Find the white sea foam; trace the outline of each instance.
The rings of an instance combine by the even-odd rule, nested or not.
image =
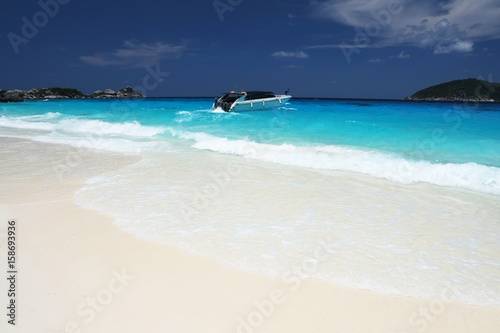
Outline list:
[[[111,123],[99,120],[74,118],[61,119],[57,120],[60,114],[56,113],[50,113],[42,116],[25,116],[13,118],[9,118],[4,116],[0,117],[0,126],[16,129],[45,131],[47,133],[42,134],[38,133],[25,136],[36,141],[61,144],[66,144],[78,147],[83,147],[92,149],[116,151],[121,152],[140,152],[143,150],[163,150],[170,147],[168,143],[154,137],[164,132],[166,128],[155,126],[144,126],[135,121],[131,122],[117,123]],[[50,119],[57,119],[49,123]]]
[[[66,119],[59,122],[56,127],[56,130],[65,131],[75,133],[94,133],[100,135],[118,135],[142,138],[152,137],[163,132],[166,128],[149,126],[144,126],[135,121],[122,123],[111,123],[98,120],[82,120],[73,118],[71,119]]]
[[[171,145],[164,141],[154,141],[150,140],[142,141],[131,140],[126,138],[119,138],[100,136],[68,136],[57,132],[53,132],[46,135],[33,136],[31,139],[36,141],[57,144],[64,144],[80,148],[85,148],[99,150],[103,150],[127,153],[139,153],[150,150],[168,151],[171,149]]]
[[[213,113],[228,113],[221,108],[222,107],[217,107],[217,108],[210,111]]]
[[[4,116],[0,116],[0,126],[21,129],[44,130],[50,131],[54,129],[54,123],[45,122],[41,121],[27,121],[27,116],[23,117],[11,118]]]
[[[109,174],[93,178],[76,194],[76,202],[85,207],[115,215],[119,227],[145,240],[169,244],[187,252],[213,258],[231,267],[260,272],[288,283],[307,277],[321,279],[344,287],[432,299],[440,297],[443,292],[460,302],[478,305],[500,305],[499,266],[496,259],[499,248],[500,226],[495,222],[499,210],[498,201],[479,200],[485,195],[423,185],[413,187],[409,192],[406,186],[392,185],[387,181],[349,174],[337,176],[307,168],[290,168],[271,163],[258,163],[239,157],[187,149],[183,154],[149,153],[139,162]],[[284,150],[296,150],[289,144]]]
[[[137,122],[110,123],[100,120],[76,118],[59,119],[62,115],[56,112],[37,116],[26,116],[11,118],[0,116],[0,126],[22,129],[47,131],[50,133],[37,135],[32,138],[39,141],[73,145],[74,146],[117,151],[138,152],[145,150],[163,149],[169,145],[156,136],[169,131],[175,136],[184,139],[194,140],[193,148],[240,156],[278,164],[328,170],[340,170],[363,173],[374,177],[387,179],[397,183],[408,184],[424,182],[441,186],[459,187],[470,190],[500,195],[500,168],[470,163],[457,164],[453,163],[445,164],[411,160],[393,154],[377,151],[368,151],[330,145],[326,146],[298,146],[290,144],[279,145],[260,143],[246,139],[232,140],[199,132],[180,131],[160,126],[144,126]],[[176,113],[186,121],[195,116],[191,111],[181,111]]]
[[[177,132],[173,130],[173,134],[185,139],[191,139],[195,141],[193,148],[240,156],[280,164],[297,166],[318,169],[351,171],[366,174],[374,177],[387,179],[397,183],[408,184],[424,182],[442,186],[458,187],[481,192],[500,195],[500,168],[481,165],[474,163],[457,164],[453,163],[442,164],[425,161],[416,161],[405,159],[396,155],[377,151],[367,151],[335,146],[322,146],[304,147],[288,144],[276,145],[259,143],[248,140],[231,140],[202,133]]]
[[[162,127],[147,126],[143,126],[136,121],[120,123],[110,123],[99,120],[76,118],[70,118],[52,122],[46,121],[52,119],[59,117],[60,113],[49,113],[44,115],[25,116],[10,118],[4,116],[0,117],[0,126],[24,129],[30,129],[47,130],[71,133],[92,133],[102,135],[119,135],[137,137],[152,137],[163,132],[166,129]]]
[[[35,115],[19,116],[18,119],[26,120],[31,121],[39,121],[48,120],[60,117],[62,116],[62,114],[58,112],[50,112],[45,114]]]

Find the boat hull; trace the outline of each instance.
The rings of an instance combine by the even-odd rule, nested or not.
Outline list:
[[[252,100],[236,101],[231,105],[229,109],[223,107],[224,110],[228,112],[234,112],[253,111],[266,110],[272,108],[280,107],[286,103],[292,98],[288,95],[277,95],[276,97],[270,98],[256,99]],[[215,108],[221,105],[215,104],[214,107]]]

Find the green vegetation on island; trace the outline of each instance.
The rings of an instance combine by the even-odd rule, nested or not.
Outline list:
[[[469,79],[456,80],[432,86],[419,91],[410,96],[405,98],[406,100],[427,101],[465,101],[488,102],[500,102],[500,83],[496,83],[483,80],[469,78]]]
[[[34,89],[30,90],[30,91],[35,98],[45,98],[45,96],[58,96],[64,98],[85,98],[84,94],[78,90],[73,88],[67,88],[53,87],[51,88],[44,88]]]

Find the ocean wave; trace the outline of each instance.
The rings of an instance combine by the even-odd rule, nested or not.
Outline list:
[[[135,121],[131,122],[113,123],[92,119],[79,119],[75,118],[57,119],[61,114],[53,113],[38,117],[34,116],[26,116],[10,118],[4,116],[0,117],[0,126],[17,129],[26,130],[42,130],[48,132],[44,134],[35,134],[28,137],[36,141],[61,144],[66,144],[77,147],[82,147],[100,150],[106,150],[122,152],[140,152],[146,149],[147,150],[157,149],[162,150],[166,147],[171,147],[168,143],[154,137],[164,132],[166,128],[155,126],[145,126]],[[57,120],[52,122],[47,121],[51,119]]]
[[[49,131],[53,129],[54,125],[53,123],[28,121],[20,117],[15,118],[11,118],[4,116],[0,116],[0,126],[5,127],[20,129],[41,130],[45,130]]]
[[[166,128],[160,127],[148,126],[144,126],[136,121],[119,123],[112,123],[99,120],[89,119],[82,119],[70,118],[59,120],[54,122],[40,121],[57,118],[61,114],[57,113],[51,113],[41,116],[25,116],[10,118],[4,116],[0,117],[0,126],[22,129],[29,129],[55,131],[71,134],[85,133],[89,134],[108,135],[119,135],[131,137],[152,137],[164,132]]]
[[[75,133],[93,133],[107,135],[119,135],[131,137],[141,137],[145,138],[152,137],[165,131],[164,127],[144,126],[136,121],[120,123],[111,123],[98,120],[83,120],[71,118],[72,119],[65,119],[58,123],[56,129],[58,130]]]
[[[61,117],[62,115],[61,113],[57,112],[47,112],[49,113],[38,115],[33,115],[21,116],[17,117],[17,119],[31,121],[40,121],[49,120]]]
[[[202,133],[177,132],[173,131],[172,134],[181,138],[194,140],[193,148],[227,154],[237,155],[248,158],[279,164],[326,170],[338,170],[356,172],[366,174],[374,177],[387,179],[396,183],[409,184],[424,182],[441,186],[457,187],[475,191],[500,195],[500,168],[470,163],[459,164],[455,163],[432,163],[428,161],[406,159],[397,155],[378,151],[367,151],[329,145],[308,147],[289,144],[276,145],[256,142],[247,139],[233,140]]]

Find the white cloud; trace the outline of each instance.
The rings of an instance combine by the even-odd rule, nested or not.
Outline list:
[[[500,5],[498,0],[444,0],[440,1],[430,0],[321,0],[313,2],[311,7],[313,17],[327,19],[352,27],[368,36],[370,42],[362,47],[378,47],[404,45],[410,45],[429,48],[436,53],[463,52],[471,52],[476,41],[500,39]],[[354,29],[352,37],[341,42],[349,44],[355,44],[356,33]]]
[[[271,55],[272,57],[285,58],[305,58],[309,57],[309,55],[303,51],[276,51]]]
[[[187,47],[184,45],[174,45],[162,42],[148,43],[142,43],[132,40],[123,42],[123,47],[110,52],[96,53],[98,54],[81,56],[80,59],[84,63],[101,67],[112,66],[130,68],[140,68],[153,65],[163,59],[171,59],[180,57]]]
[[[450,43],[449,43],[437,45],[434,50],[434,53],[439,54],[443,54],[447,53],[456,52],[462,53],[471,52],[473,49],[473,45],[474,45],[471,41],[467,41],[457,40]]]
[[[402,59],[406,59],[410,58],[410,55],[404,51],[401,51],[397,57],[397,58]]]

